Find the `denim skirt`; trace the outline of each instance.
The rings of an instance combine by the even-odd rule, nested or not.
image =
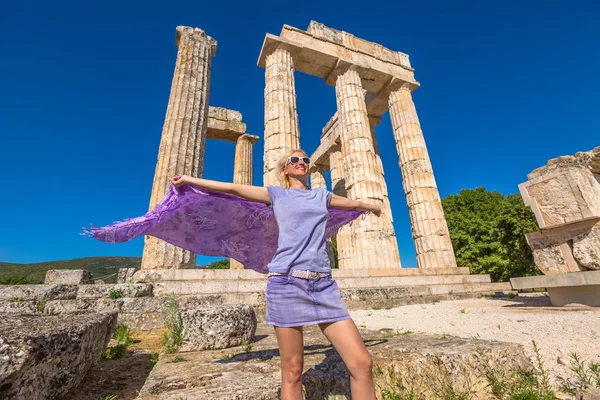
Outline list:
[[[266,293],[266,323],[278,327],[296,327],[324,323],[331,323],[351,318],[341,298],[339,287],[331,275],[315,280],[310,280],[294,277],[290,275],[280,276],[275,275],[268,278]]]

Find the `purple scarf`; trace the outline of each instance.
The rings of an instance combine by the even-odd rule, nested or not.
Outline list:
[[[233,195],[205,190],[191,185],[184,185],[178,188],[171,185],[170,190],[156,208],[143,216],[126,220],[102,228],[94,227],[84,229],[84,235],[92,237],[103,242],[120,243],[131,240],[141,235],[150,235],[187,250],[199,254],[232,258],[242,263],[246,269],[251,269],[261,273],[268,273],[267,266],[275,253],[278,243],[278,228],[272,208],[262,203],[249,201]],[[334,209],[330,208],[328,222],[326,228],[326,238],[331,237],[344,225],[367,213],[363,211]]]

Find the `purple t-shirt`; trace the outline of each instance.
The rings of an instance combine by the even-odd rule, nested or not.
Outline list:
[[[330,262],[326,251],[325,238],[325,230],[329,215],[327,210],[332,194],[324,188],[314,188],[306,190],[293,188],[287,189],[277,186],[267,186],[276,221],[279,229],[278,247],[272,261],[267,265],[270,272],[286,273],[290,270],[297,269],[311,270],[317,272],[331,272]]]

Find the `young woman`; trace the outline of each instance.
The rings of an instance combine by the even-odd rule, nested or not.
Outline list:
[[[325,189],[308,187],[310,160],[303,150],[295,150],[278,162],[278,171],[284,186],[260,187],[220,182],[184,176],[171,178],[172,185],[192,184],[209,190],[229,193],[249,200],[272,205],[279,230],[278,248],[268,267],[266,322],[274,326],[280,352],[282,376],[282,400],[302,399],[303,343],[303,326],[317,324],[344,361],[350,373],[352,399],[357,400],[375,400],[375,393],[372,375],[372,361],[360,335],[343,302],[337,284],[331,277],[331,269],[325,246],[325,229],[328,218],[327,207],[367,211],[379,216],[382,210],[377,206],[359,202],[335,195]]]

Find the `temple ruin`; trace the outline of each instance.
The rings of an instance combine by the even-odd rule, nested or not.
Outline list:
[[[407,55],[312,21],[306,31],[285,25],[279,36],[267,34],[260,52],[258,66],[265,68],[264,185],[276,185],[280,183],[275,171],[277,161],[292,150],[300,147],[294,73],[297,71],[323,78],[326,84],[335,86],[338,110],[324,128],[319,147],[312,153],[311,182],[312,187],[326,187],[325,172],[331,171],[331,186],[336,194],[353,199],[379,205],[383,211],[381,217],[370,216],[342,229],[337,236],[339,269],[363,269],[400,268],[401,264],[381,158],[374,129],[385,112],[389,110],[410,218],[419,268],[447,270],[457,267],[451,242],[431,164],[411,93],[419,86]],[[237,142],[233,182],[252,184],[252,146],[259,138],[247,134],[239,113],[230,110],[209,108],[208,104],[211,61],[216,51],[216,41],[197,28],[177,27],[178,53],[172,87],[159,152],[150,205],[150,210],[166,194],[169,177],[180,174],[202,177],[206,137]],[[195,268],[195,255],[155,238],[146,237],[142,266],[143,270]],[[243,267],[233,259],[232,266],[237,269]]]

